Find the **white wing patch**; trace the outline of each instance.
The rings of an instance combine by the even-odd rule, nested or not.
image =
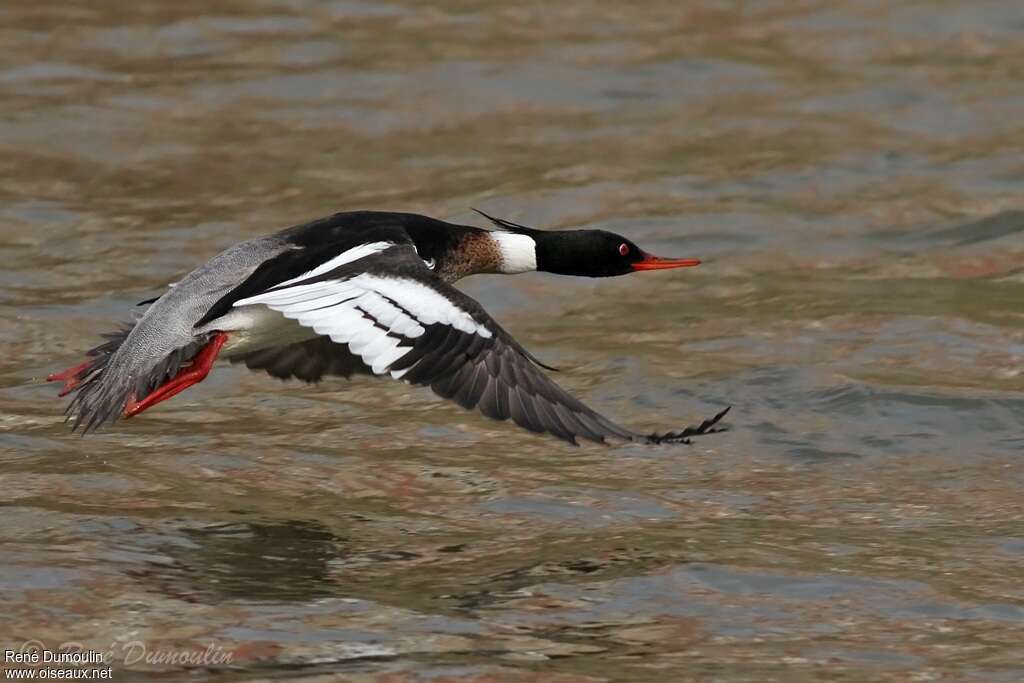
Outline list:
[[[477,322],[466,312],[429,286],[411,279],[378,276],[363,273],[346,280],[333,280],[297,285],[262,293],[236,302],[235,307],[262,304],[338,343],[344,344],[378,375],[387,373],[389,366],[413,349],[408,341],[423,336],[426,325],[445,324],[466,333],[488,338],[492,336],[491,331]],[[389,373],[397,380],[414,366]]]
[[[379,241],[364,244],[351,248],[298,277],[280,283],[277,287],[283,287],[309,279],[328,272],[340,266],[385,250],[394,246],[394,242]]]

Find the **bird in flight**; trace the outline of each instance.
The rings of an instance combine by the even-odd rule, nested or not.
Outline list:
[[[316,382],[326,376],[373,375],[429,387],[438,395],[496,420],[508,420],[532,432],[546,433],[576,445],[578,437],[602,443],[609,439],[643,443],[689,442],[690,437],[723,431],[719,424],[729,408],[695,426],[660,434],[641,434],[619,426],[570,395],[543,372],[546,367],[509,334],[473,299],[452,286],[461,277],[482,273],[512,274],[533,271],[595,277],[696,266],[700,260],[662,258],[646,253],[625,237],[601,230],[538,230],[480,213],[495,225],[490,231],[409,213],[357,211],[339,213],[231,246],[172,285],[161,296],[141,303],[148,307],[134,323],[106,336],[106,342],[89,351],[87,361],[47,378],[63,382],[62,396],[75,392],[66,415],[83,434],[120,417],[132,417],[204,380],[218,356],[279,378]]]

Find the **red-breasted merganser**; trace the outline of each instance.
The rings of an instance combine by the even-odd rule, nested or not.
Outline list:
[[[141,303],[149,306],[135,323],[105,337],[109,340],[88,352],[88,361],[47,378],[65,382],[61,395],[77,392],[66,412],[86,432],[117,418],[134,416],[205,379],[218,355],[279,378],[316,382],[326,375],[349,377],[360,374],[390,377],[414,385],[428,385],[437,394],[497,420],[512,419],[518,426],[575,443],[577,436],[602,443],[608,438],[645,443],[686,442],[692,436],[722,431],[717,425],[729,408],[696,426],[664,434],[642,435],[618,426],[580,402],[548,378],[540,368],[552,369],[534,358],[474,300],[451,285],[460,278],[477,273],[521,273],[529,271],[596,277],[699,265],[699,259],[665,259],[648,254],[624,237],[600,230],[542,231],[482,214],[496,226],[494,230],[454,224],[416,214],[361,211],[339,213],[234,245],[190,273],[157,298]]]

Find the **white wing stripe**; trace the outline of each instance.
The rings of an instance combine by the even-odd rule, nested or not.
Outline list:
[[[470,315],[453,304],[445,297],[427,285],[412,280],[393,278],[388,278],[366,274],[362,274],[353,278],[348,282],[357,283],[390,299],[415,316],[420,323],[428,325],[440,322],[455,327],[461,331],[482,336],[486,338],[491,336],[490,331],[485,327],[476,323]]]
[[[356,299],[356,295],[348,292],[336,295],[328,295],[305,301],[301,301],[293,304],[289,304],[290,311],[297,313],[311,312],[319,309],[337,305],[349,301]]]
[[[371,367],[372,371],[376,374],[384,374],[388,367],[411,350],[411,347],[397,345],[391,349],[381,354],[375,358]]]
[[[425,328],[410,319],[402,317],[388,330],[407,338],[414,339],[422,336],[425,332]]]
[[[276,285],[275,287],[285,287],[328,272],[340,266],[385,250],[396,243],[380,241],[360,245],[347,250],[307,272],[299,276]]]
[[[375,374],[386,374],[389,366],[411,350],[411,346],[403,344],[402,339],[414,339],[426,333],[425,326],[439,323],[453,327],[463,332],[489,338],[493,334],[486,326],[478,324],[471,315],[426,284],[411,279],[381,276],[364,273],[343,281],[333,280],[294,285],[262,293],[236,302],[235,306],[264,305],[338,343],[345,344],[369,366]],[[396,378],[401,378],[410,368],[389,373]]]

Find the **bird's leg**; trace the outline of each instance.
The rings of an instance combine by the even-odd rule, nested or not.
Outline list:
[[[65,396],[77,387],[82,381],[82,376],[90,365],[95,361],[88,359],[87,361],[58,373],[53,373],[47,376],[47,381],[61,381],[65,383],[58,396]]]
[[[209,373],[221,348],[228,339],[228,335],[222,332],[216,334],[199,352],[193,359],[190,365],[179,370],[177,375],[138,402],[134,396],[130,397],[125,406],[123,416],[127,418],[138,414],[151,407],[176,395],[193,385],[202,381]]]

